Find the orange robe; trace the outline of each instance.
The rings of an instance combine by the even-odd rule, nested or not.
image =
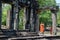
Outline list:
[[[40,24],[40,32],[42,32],[43,34],[44,30],[44,24]]]

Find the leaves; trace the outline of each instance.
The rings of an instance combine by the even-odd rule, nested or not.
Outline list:
[[[5,25],[6,25],[6,21],[7,11],[8,10],[11,8],[11,5],[7,4],[1,4],[3,5],[2,8],[2,24]]]
[[[43,10],[39,15],[40,22],[46,23],[45,24],[46,27],[49,23],[50,27],[52,23],[51,14],[50,10]],[[38,0],[40,7],[51,6],[56,6],[56,4],[55,0]]]
[[[52,6],[57,4],[56,3],[55,0],[38,0],[40,7],[48,6]]]

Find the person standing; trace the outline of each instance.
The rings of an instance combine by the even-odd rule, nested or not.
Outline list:
[[[40,31],[43,35],[44,33],[44,23],[41,22],[40,27]]]

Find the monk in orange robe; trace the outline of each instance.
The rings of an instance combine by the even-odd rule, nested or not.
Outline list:
[[[44,24],[42,22],[40,25],[40,32],[43,33],[44,33]]]

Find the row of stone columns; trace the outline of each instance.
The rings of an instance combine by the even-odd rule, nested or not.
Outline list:
[[[2,1],[0,0],[0,28],[1,30],[2,18]]]
[[[9,26],[11,30],[17,30],[19,26],[18,24],[19,24],[19,10],[21,10],[19,9],[18,1],[17,0],[14,1],[14,0],[11,6],[13,7],[11,8],[10,13],[7,14],[8,16],[7,17],[8,20],[7,20],[7,24],[6,25]],[[37,22],[36,20],[37,20],[37,15],[35,11],[35,9],[33,9],[32,3],[30,3],[29,7],[26,7],[26,13],[25,14],[26,14],[26,25],[25,25],[25,29],[29,29],[30,31],[35,31],[36,29],[38,27],[36,26],[36,22]],[[2,24],[2,3],[1,0],[0,0],[0,29],[1,29],[1,24]],[[31,1],[32,2],[32,1]],[[8,25],[7,25],[8,24]]]
[[[12,2],[14,3],[11,4],[11,9],[8,10],[7,15],[6,23],[6,27],[8,27],[8,29],[13,30],[17,30],[19,26],[19,13],[20,9],[19,8],[18,1],[16,0]],[[2,2],[0,0],[0,28],[1,30],[2,18]]]
[[[38,14],[36,12],[36,8],[35,10],[36,6],[35,8],[34,3],[32,6],[33,1],[32,3],[32,0],[29,6],[30,7],[26,7],[26,14],[25,12],[26,16],[26,22],[25,29],[30,29],[28,30],[35,32],[33,31],[38,32],[39,30],[39,23],[37,22],[39,22],[38,18]],[[12,29],[17,30],[19,25],[18,26],[19,22],[19,8],[18,1],[16,0],[14,1],[13,1],[11,10],[10,17],[10,22],[9,26],[10,24],[10,29],[11,29],[14,30]],[[52,21],[53,33],[54,35],[56,32],[56,16],[57,10],[53,9],[53,11],[51,8],[52,16]],[[2,4],[1,0],[0,1],[0,28],[1,30],[2,18]]]
[[[30,3],[29,7],[27,8],[26,9],[26,19],[27,17],[26,27],[25,25],[26,29],[28,29],[32,32],[38,32],[39,30],[39,23],[38,14],[36,13],[36,9],[35,0],[31,0]]]

